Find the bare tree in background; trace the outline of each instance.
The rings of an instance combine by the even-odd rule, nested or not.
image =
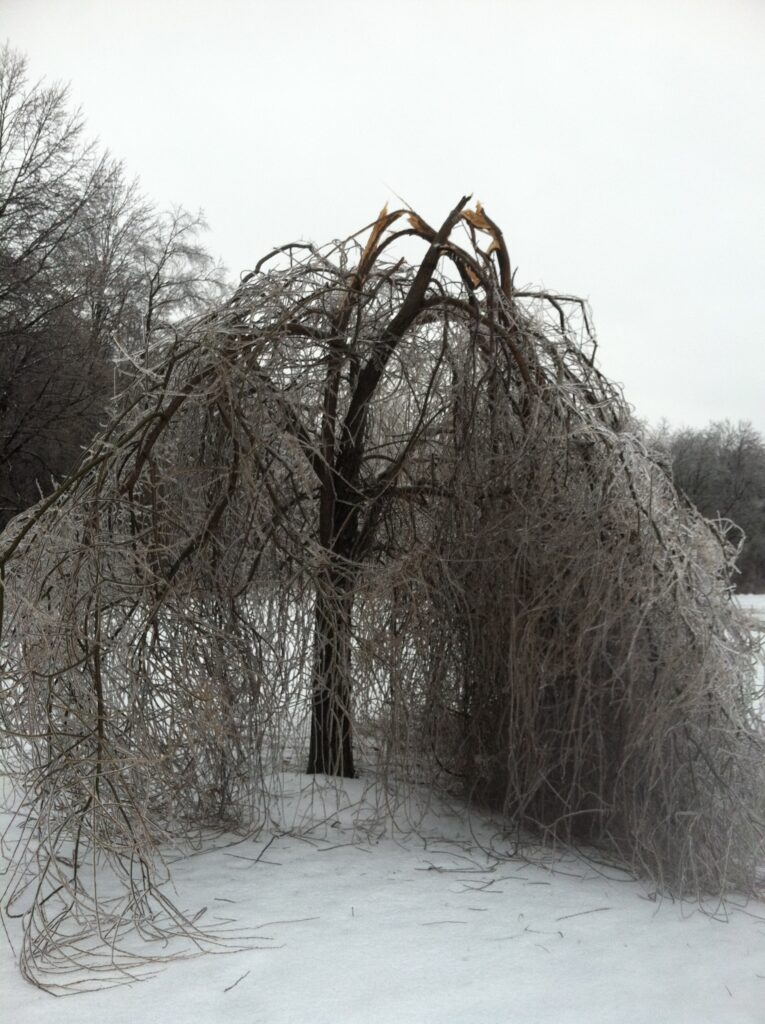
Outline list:
[[[223,275],[198,241],[205,221],[180,209],[162,214],[142,198],[136,183],[127,182],[122,166],[86,142],[82,115],[71,111],[65,86],[29,83],[25,59],[7,46],[0,51],[0,528],[71,470],[102,421],[114,391],[114,357],[123,357],[121,371],[157,335],[218,294]]]
[[[674,430],[667,426],[657,432],[655,440],[669,454],[674,479],[678,487],[706,517],[713,519],[729,519],[744,532],[744,539],[737,565],[737,588],[743,592],[760,592],[765,590],[765,441],[749,422],[734,424],[726,421],[713,423],[702,429],[685,428]]]
[[[83,224],[83,214],[100,193],[109,175],[106,161],[84,142],[81,115],[69,111],[66,89],[59,86],[28,85],[25,59],[6,46],[0,53],[0,527],[16,510],[37,499],[39,481],[44,486],[66,466],[71,465],[96,428],[103,384],[98,360],[92,358],[87,329],[79,314],[81,283],[69,270]]]

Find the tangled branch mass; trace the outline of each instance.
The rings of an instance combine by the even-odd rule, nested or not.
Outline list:
[[[113,419],[57,493],[14,521],[2,537],[2,745],[27,820],[14,855],[6,898],[25,919],[21,969],[40,985],[83,966],[113,979],[141,962],[135,949],[98,960],[98,942],[129,950],[127,935],[197,934],[159,888],[165,844],[192,838],[210,824],[253,829],[265,820],[283,766],[325,776],[369,775],[395,793],[424,785],[502,814],[509,834],[596,847],[668,890],[697,894],[755,887],[763,852],[763,747],[756,692],[755,646],[729,595],[736,551],[722,524],[708,523],[675,490],[665,467],[645,447],[620,392],[597,370],[587,309],[577,299],[516,288],[503,234],[486,213],[461,200],[437,231],[411,211],[382,212],[373,225],[340,244],[286,246],[263,259],[228,301],[156,344],[133,373]],[[416,244],[425,255],[413,263],[397,255]]]

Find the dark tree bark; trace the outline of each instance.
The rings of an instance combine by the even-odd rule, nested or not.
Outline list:
[[[311,734],[307,772],[353,777],[354,771],[351,706],[352,686],[351,649],[354,567],[362,556],[358,525],[368,499],[361,482],[369,410],[389,360],[424,305],[429,287],[445,245],[469,198],[465,195],[451,212],[437,233],[423,225],[417,231],[431,243],[401,306],[374,343],[371,355],[360,370],[349,375],[352,382],[345,418],[337,417],[343,369],[358,357],[346,337],[353,311],[362,293],[367,273],[373,261],[375,241],[394,215],[381,214],[350,285],[345,305],[336,318],[334,339],[331,343],[323,400],[320,453],[316,470],[319,480],[319,539],[331,565],[317,584]]]
[[[317,593],[315,615],[315,659],[312,702],[312,715],[308,770],[310,774],[323,773],[352,778],[355,774],[352,742],[351,693],[351,630],[353,601],[348,574],[333,568],[322,579]]]

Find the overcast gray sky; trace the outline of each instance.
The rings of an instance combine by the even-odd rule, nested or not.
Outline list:
[[[765,0],[408,0],[0,0],[0,37],[27,54],[33,76],[69,81],[93,133],[141,179],[145,193],[161,205],[176,203],[204,211],[212,229],[206,242],[236,276],[272,246],[301,237],[323,243],[365,225],[396,192],[432,222],[441,219],[464,192],[472,192],[505,231],[520,281],[588,297],[599,336],[601,369],[620,382],[639,416],[701,426],[710,419],[749,419],[765,434]]]

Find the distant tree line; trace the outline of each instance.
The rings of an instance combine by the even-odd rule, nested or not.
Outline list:
[[[67,86],[29,81],[26,58],[6,45],[0,52],[0,528],[73,469],[103,418],[124,374],[129,372],[131,360],[182,318],[210,300],[222,285],[222,272],[199,241],[205,220],[180,208],[160,210],[144,198],[121,164],[86,139],[82,114],[70,108]]]
[[[665,423],[659,427],[654,438],[670,457],[674,482],[707,518],[731,519],[744,533],[745,538],[738,564],[740,574],[735,581],[739,592],[765,592],[765,440],[749,422],[732,423],[725,421],[711,423],[703,429],[683,428],[675,430]]]

